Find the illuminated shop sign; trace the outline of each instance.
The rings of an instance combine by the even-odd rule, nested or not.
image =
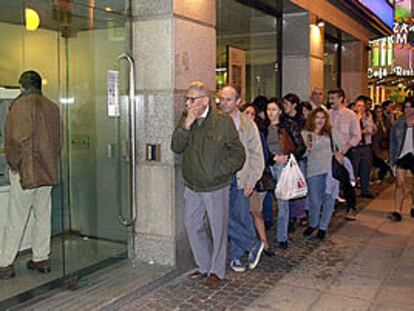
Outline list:
[[[396,18],[393,29],[394,33],[394,39],[393,39],[395,46],[395,48],[400,49],[414,49],[414,18],[410,18],[406,17],[408,18]]]
[[[414,69],[410,68],[406,69],[400,66],[395,66],[395,67],[391,69],[383,67],[375,68],[368,68],[368,79],[372,79],[373,78],[377,79],[381,79],[393,74],[398,77],[409,77],[414,76]]]
[[[387,25],[391,28],[393,27],[394,21],[394,9],[389,0],[359,0],[360,3],[368,9],[380,19]]]

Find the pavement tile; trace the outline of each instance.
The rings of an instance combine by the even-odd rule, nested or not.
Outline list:
[[[255,303],[245,310],[294,310],[296,311],[307,310],[309,305],[313,303],[319,298],[320,292],[314,289],[300,288],[283,284],[279,284],[266,295],[266,297],[258,299]]]
[[[339,293],[343,296],[351,297],[369,301],[373,299],[378,291],[382,283],[382,280],[364,277],[353,275],[349,275],[343,274],[333,282],[330,286],[328,292],[334,295]]]
[[[365,300],[361,300],[356,298],[345,297],[345,296],[334,295],[330,293],[328,293],[321,296],[317,302],[309,309],[315,311],[368,311],[370,307],[370,302]]]

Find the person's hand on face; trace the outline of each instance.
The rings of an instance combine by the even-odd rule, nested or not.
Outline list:
[[[194,94],[190,93],[190,94],[186,96],[186,101],[185,103],[187,111],[187,115],[186,119],[184,123],[184,128],[189,129],[196,119],[200,117],[203,113],[205,109],[205,107],[203,104],[203,99],[207,96],[199,94]]]

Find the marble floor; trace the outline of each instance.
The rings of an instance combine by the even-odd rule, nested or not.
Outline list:
[[[72,273],[91,266],[108,259],[116,259],[126,256],[126,245],[121,243],[92,239],[76,236],[66,237],[62,241],[62,237],[56,237],[52,239],[51,256],[50,258],[52,271],[48,274],[41,274],[37,272],[31,271],[26,268],[26,263],[31,257],[31,253],[27,252],[17,257],[15,262],[16,278],[9,280],[0,280],[0,310],[3,301],[17,295],[22,294],[61,278],[65,275]]]

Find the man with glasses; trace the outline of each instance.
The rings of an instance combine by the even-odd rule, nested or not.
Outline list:
[[[184,189],[184,222],[191,249],[198,269],[189,275],[192,280],[208,276],[207,287],[216,288],[224,277],[225,271],[227,248],[227,235],[229,204],[229,192],[232,176],[242,168],[246,157],[244,149],[232,120],[229,116],[221,113],[211,104],[210,91],[206,84],[197,80],[188,87],[185,104],[185,110],[173,134],[171,146],[172,150],[183,157],[182,165],[185,188]],[[206,214],[211,230],[212,242],[205,228],[205,218]]]

